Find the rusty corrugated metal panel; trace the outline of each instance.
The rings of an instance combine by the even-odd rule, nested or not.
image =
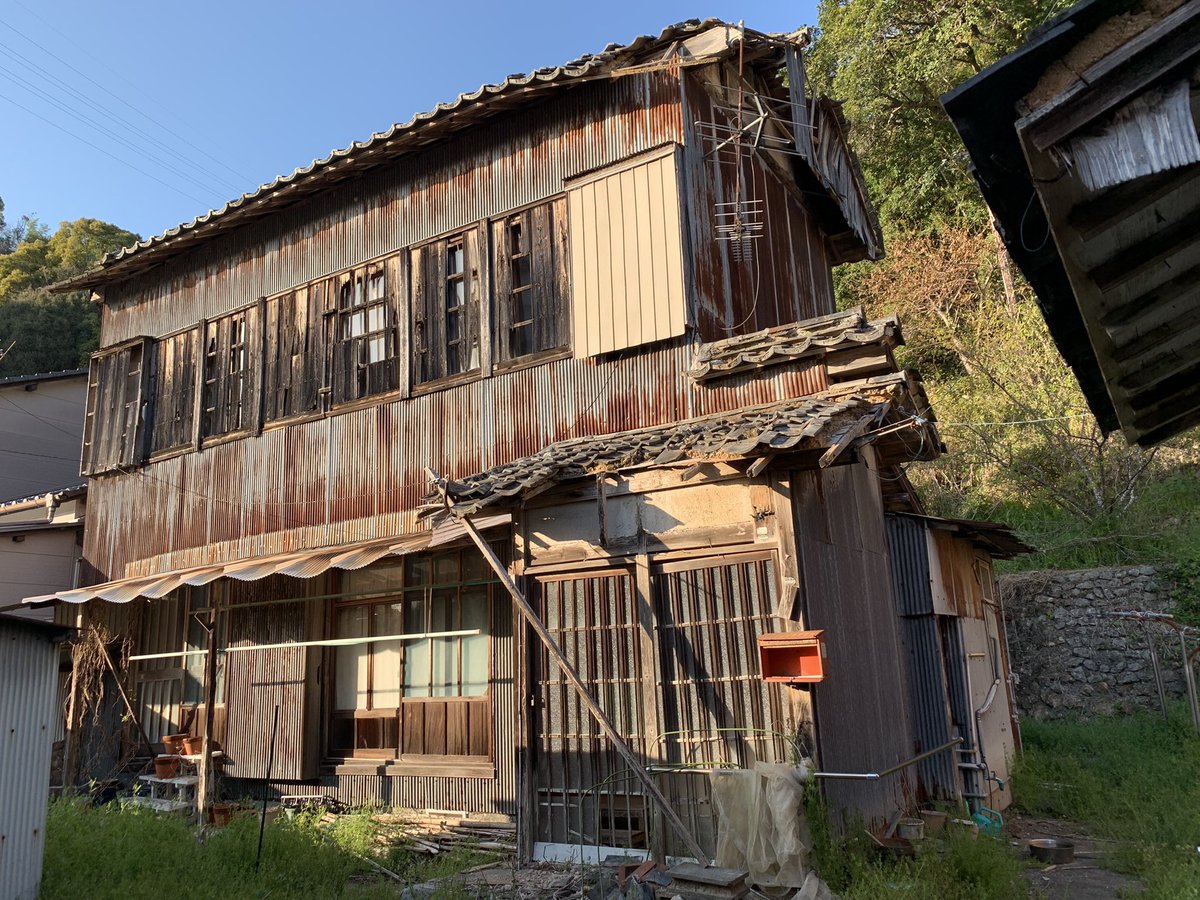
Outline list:
[[[0,894],[14,900],[35,900],[39,895],[49,790],[52,742],[63,712],[56,704],[58,681],[58,649],[55,638],[63,632],[59,627],[0,617],[0,733],[3,737],[3,752],[0,756]]]
[[[887,528],[893,583],[906,651],[905,656],[911,693],[914,725],[919,742],[919,752],[943,745],[952,738],[945,668],[937,621],[933,614],[927,530],[924,524],[914,518],[888,515]],[[956,765],[956,756],[951,752],[922,761],[917,770],[928,795],[937,799],[956,800],[961,792]]]
[[[735,199],[736,170],[731,161],[717,162],[695,124],[701,122],[729,124],[715,107],[705,83],[721,78],[718,65],[683,74],[684,98],[686,191],[691,262],[699,330],[706,341],[832,313],[835,307],[825,239],[811,214],[754,153],[745,154],[742,164],[742,200],[760,200],[765,226],[763,236],[752,242],[752,254],[746,262],[732,259],[730,242],[715,239],[714,214]]]
[[[276,706],[279,712],[273,771],[280,778],[304,778],[306,755],[317,751],[306,745],[306,717],[317,714],[308,702],[307,679],[315,648],[299,647],[234,653],[226,656],[226,706],[229,711],[224,762],[231,774],[240,777],[262,777],[267,771]],[[308,640],[306,624],[306,600],[238,610],[240,604],[305,595],[306,583],[279,575],[262,581],[250,583],[224,582],[229,612],[229,646]]]
[[[863,464],[792,472],[793,516],[804,588],[805,622],[808,628],[824,629],[830,676],[813,691],[819,768],[842,772],[876,772],[913,756],[914,739],[906,674],[901,663],[900,621],[892,591],[882,505],[876,475]],[[870,822],[883,823],[914,796],[911,771],[879,782],[827,781],[823,786],[832,808],[854,810]]]
[[[716,386],[696,386],[683,375],[692,354],[687,339],[678,339],[632,353],[594,360],[564,359],[421,395],[318,419],[274,427],[259,437],[234,440],[151,464],[135,473],[97,476],[91,483],[92,502],[107,515],[88,520],[84,556],[108,579],[146,575],[210,563],[405,534],[421,530],[415,511],[427,487],[422,467],[430,465],[449,477],[460,477],[534,454],[551,444],[574,437],[648,427],[819,393],[827,387],[822,366],[808,361],[723,379]]]
[[[678,81],[668,73],[654,73],[582,85],[538,107],[500,117],[462,135],[456,142],[427,150],[228,235],[215,238],[191,254],[172,261],[152,273],[109,287],[104,310],[102,338],[105,347],[122,341],[122,335],[163,335],[194,324],[199,317],[217,317],[263,296],[272,295],[377,256],[561,192],[567,178],[669,142],[682,141]]]

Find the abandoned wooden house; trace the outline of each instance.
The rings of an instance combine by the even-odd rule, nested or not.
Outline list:
[[[274,793],[513,817],[527,858],[570,844],[711,856],[716,833],[708,769],[812,758],[831,804],[880,823],[925,796],[1002,808],[1016,735],[991,560],[1026,550],[1001,526],[926,518],[903,467],[944,452],[919,376],[895,365],[900,324],[834,308],[831,267],[882,254],[880,236],[836,103],[805,91],[801,34],[769,36],[709,19],[480,89],[261,188],[193,222],[114,254],[67,286],[91,289],[102,306],[102,347],[92,362],[82,469],[92,480],[85,555],[96,585],[54,594],[62,620],[129,638],[124,676],[133,717],[122,739],[144,756],[172,733],[210,734],[219,791],[240,797],[269,783]]]

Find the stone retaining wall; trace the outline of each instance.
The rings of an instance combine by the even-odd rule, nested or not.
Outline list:
[[[1172,612],[1171,585],[1153,566],[1140,566],[1064,572],[1051,571],[1002,576],[999,580],[1007,617],[1011,665],[1017,680],[1013,690],[1021,714],[1038,718],[1113,715],[1138,709],[1160,709],[1148,644],[1149,639],[1155,640],[1168,701],[1186,694],[1179,641],[1174,631],[1164,625],[1141,625],[1105,617],[1104,611],[1133,610]]]

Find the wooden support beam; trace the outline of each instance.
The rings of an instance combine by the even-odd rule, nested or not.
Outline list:
[[[127,711],[138,730],[140,736],[149,751],[153,754],[153,746],[146,733],[126,692],[120,676],[103,641],[96,635],[97,644],[101,651],[107,667],[111,672]]]
[[[208,653],[205,660],[203,690],[205,706],[202,734],[202,747],[196,798],[198,815],[202,824],[213,796],[212,758],[213,756],[212,737],[214,729],[217,649],[216,644],[218,635],[217,626],[218,619],[217,608],[221,590],[210,590],[210,598],[207,628]],[[247,709],[244,714],[252,714]]]
[[[584,706],[588,709],[614,747],[690,853],[702,864],[708,865],[708,857],[656,784],[650,774],[625,741],[602,708],[583,683],[578,674],[542,621],[540,617],[511,577],[507,569],[496,555],[468,517],[460,519],[468,534],[513,600],[515,605],[574,688]],[[449,510],[450,502],[445,490],[445,479],[427,467],[426,472],[439,491]]]
[[[851,445],[860,436],[878,419],[878,414],[874,412],[861,418],[847,429],[840,438],[823,453],[819,461],[819,466],[824,469],[834,464],[839,458]]]

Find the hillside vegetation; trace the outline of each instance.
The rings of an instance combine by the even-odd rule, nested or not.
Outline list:
[[[1000,520],[1011,525],[1041,552],[1011,565],[1020,568],[1074,568],[1147,562],[1200,562],[1200,441],[1195,431],[1149,451],[1129,446],[1119,434],[1102,435],[1073,376],[1055,349],[1029,288],[1006,254],[969,172],[967,154],[938,101],[939,96],[1021,45],[1027,32],[1070,5],[1062,0],[978,4],[963,0],[826,0],[819,9],[819,33],[808,59],[808,77],[821,90],[844,101],[854,147],[880,213],[888,253],[884,261],[844,266],[835,273],[841,305],[864,305],[872,315],[899,314],[907,340],[902,362],[921,371],[950,453],[937,462],[912,466],[908,472],[932,514]]]

